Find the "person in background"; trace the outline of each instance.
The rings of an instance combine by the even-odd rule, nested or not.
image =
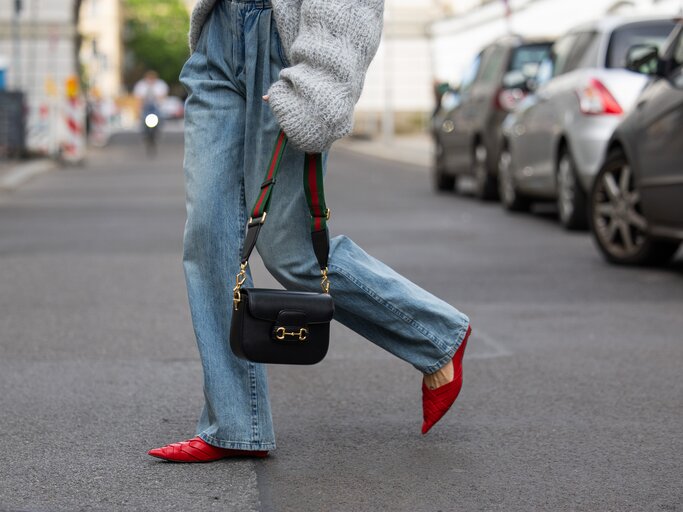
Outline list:
[[[133,95],[141,101],[141,113],[142,129],[147,145],[148,154],[154,154],[156,150],[156,133],[160,127],[161,119],[161,103],[168,94],[169,88],[165,81],[159,78],[157,72],[153,70],[147,71],[142,79],[138,81],[134,87]]]
[[[169,88],[165,81],[160,78],[155,70],[150,70],[145,73],[144,77],[135,84],[133,91],[133,95],[141,100],[142,104],[142,112],[144,113],[146,109],[154,109],[159,112],[162,100],[168,95]]]

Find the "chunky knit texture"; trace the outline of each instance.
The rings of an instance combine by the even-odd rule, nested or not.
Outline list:
[[[269,89],[269,104],[280,126],[284,130],[292,144],[305,152],[320,152],[328,150],[334,141],[350,133],[353,125],[353,111],[361,93],[367,69],[377,50],[380,40],[383,21],[383,0],[272,0],[274,16],[284,51],[291,65],[280,71],[279,79]],[[217,0],[199,0],[192,13],[189,37],[190,50],[194,52],[203,24]]]

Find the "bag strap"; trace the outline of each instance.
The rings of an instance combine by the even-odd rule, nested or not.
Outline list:
[[[305,194],[311,217],[311,239],[315,255],[320,267],[322,276],[321,285],[324,293],[329,293],[329,281],[327,275],[327,269],[329,253],[329,234],[327,226],[331,211],[326,206],[323,183],[323,165],[321,153],[306,153],[304,160],[304,170],[303,174]],[[240,289],[246,278],[246,270],[249,258],[254,248],[262,226],[265,222],[270,204],[273,188],[276,182],[284,152],[288,141],[286,134],[280,129],[270,160],[265,177],[247,223],[246,234],[240,264],[240,270],[236,278],[236,285],[233,290],[235,307],[237,310],[240,299]]]

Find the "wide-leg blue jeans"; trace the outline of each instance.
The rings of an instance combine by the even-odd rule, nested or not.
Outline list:
[[[268,0],[219,0],[204,25],[197,46],[182,68],[180,78],[189,95],[185,107],[185,170],[187,219],[184,235],[183,260],[192,319],[203,369],[205,402],[195,433],[211,445],[234,449],[271,450],[275,445],[265,366],[235,358],[228,344],[232,305],[232,283],[238,270],[248,212],[256,197],[279,129],[271,110],[261,97],[287,64]],[[451,306],[422,289],[371,256],[344,235],[331,239],[329,274],[336,309],[335,319],[425,373],[432,373],[450,361],[466,333],[469,319]],[[262,230],[256,247],[269,272],[287,289],[320,290],[320,272],[310,243],[310,218],[303,187],[303,154],[290,144],[285,153],[266,222]]]

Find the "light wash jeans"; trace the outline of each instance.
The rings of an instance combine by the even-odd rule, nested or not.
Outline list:
[[[185,170],[187,219],[184,235],[184,267],[193,324],[204,372],[204,407],[197,425],[197,435],[210,444],[226,448],[270,451],[275,445],[265,366],[236,358],[228,345],[232,305],[232,285],[239,268],[240,254],[248,213],[258,193],[279,128],[263,96],[286,62],[268,0],[219,0],[203,27],[196,50],[183,65],[180,78],[189,95],[185,107]],[[450,361],[465,335],[469,321],[465,315],[411,282],[371,256],[343,235],[331,239],[329,274],[336,309],[335,319],[425,373],[432,373]],[[309,213],[303,186],[303,154],[290,144],[286,149],[269,212],[256,247],[269,272],[287,289],[319,291],[321,274],[311,246]],[[245,286],[253,285],[250,276]]]

